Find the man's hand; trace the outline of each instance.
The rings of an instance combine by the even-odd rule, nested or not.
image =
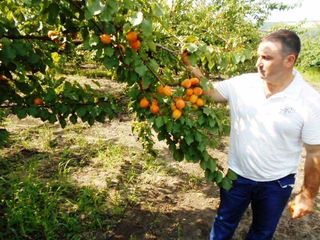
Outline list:
[[[294,200],[293,200],[288,204],[289,206],[289,210],[291,214],[292,219],[295,219],[303,217],[313,212],[314,208],[315,199],[309,196],[303,191],[300,192],[300,193],[295,196]]]
[[[189,71],[195,76],[195,77],[200,78],[204,77],[202,72],[201,71],[198,67],[193,67],[190,62],[189,57],[189,55],[187,51],[185,49],[181,55],[181,59],[184,64],[188,70]]]
[[[181,55],[181,59],[183,63],[187,66],[191,66],[188,55],[188,51],[185,50]]]
[[[198,78],[203,78],[204,76],[201,71],[198,67],[193,67],[190,62],[189,59],[188,52],[185,50],[181,55],[181,59],[184,64],[185,64],[187,68],[192,74],[193,75]],[[212,88],[208,91],[204,92],[204,94],[212,100],[216,102],[224,102],[228,101],[214,88]]]

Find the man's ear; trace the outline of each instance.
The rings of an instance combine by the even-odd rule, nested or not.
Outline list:
[[[297,59],[297,56],[293,54],[289,54],[291,55],[288,55],[286,60],[286,64],[288,67],[292,67],[295,63]]]

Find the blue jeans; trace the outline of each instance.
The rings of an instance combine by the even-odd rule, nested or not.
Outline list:
[[[220,203],[210,235],[210,240],[224,240],[231,239],[235,230],[239,223],[242,216],[251,202],[252,214],[253,216],[251,225],[246,240],[264,240],[271,239],[275,231],[280,218],[283,211],[286,206],[292,191],[292,188],[295,181],[295,174],[291,174],[278,180],[266,182],[258,182],[239,176],[237,180],[234,181],[234,186],[228,191],[221,188],[220,191]]]

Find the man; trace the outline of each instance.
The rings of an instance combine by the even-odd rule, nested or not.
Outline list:
[[[251,226],[246,239],[251,240],[263,240],[272,238],[282,213],[288,202],[294,183],[303,145],[306,150],[306,156],[304,172],[304,181],[301,191],[297,194],[292,202],[294,207],[292,218],[302,217],[313,211],[315,200],[320,184],[320,94],[304,81],[299,72],[293,68],[300,51],[300,39],[294,32],[287,30],[279,30],[263,38],[258,48],[258,57],[256,65],[258,73],[249,73],[219,82],[206,94],[217,102],[228,102],[230,107],[231,122],[230,145],[228,160],[229,168],[239,175],[232,188],[228,191],[220,188],[220,203],[210,235],[210,240],[220,240],[231,239],[238,224],[247,207],[251,204],[253,216]],[[191,66],[186,55],[182,55],[182,60],[196,76],[201,77],[200,70]]]

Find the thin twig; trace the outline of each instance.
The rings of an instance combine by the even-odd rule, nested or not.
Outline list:
[[[140,60],[141,59],[148,69],[156,78],[161,84],[165,85],[165,84],[161,79],[153,70],[144,60],[140,55],[139,53]]]
[[[173,55],[177,57],[177,56],[179,52],[177,51],[172,50],[162,45],[157,43],[156,46],[167,51]]]

